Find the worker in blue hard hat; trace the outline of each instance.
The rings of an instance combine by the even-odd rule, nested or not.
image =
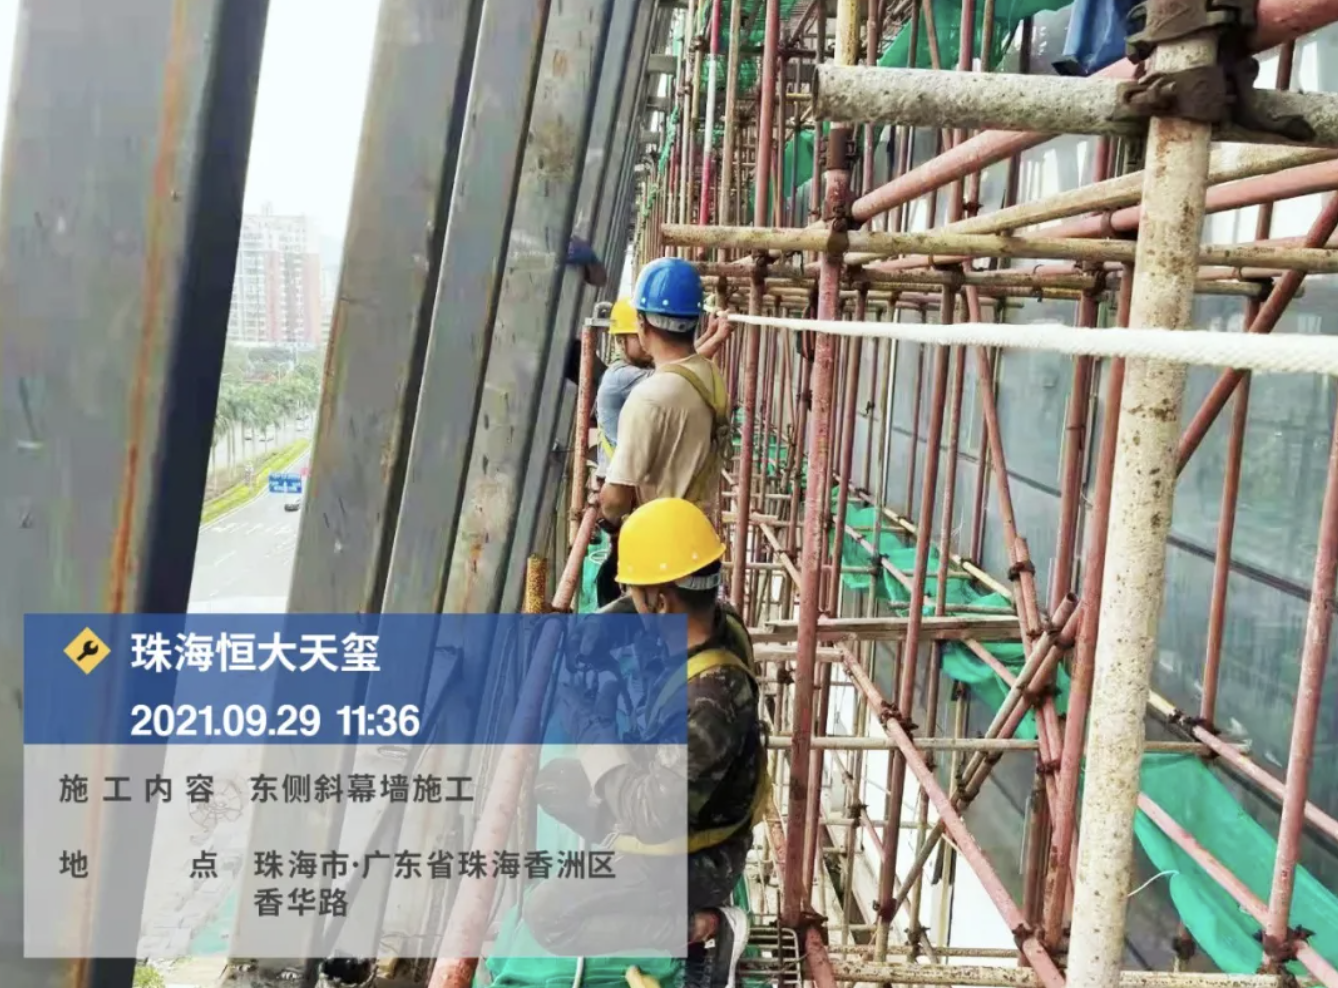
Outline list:
[[[730,438],[727,384],[716,367],[695,345],[703,314],[703,288],[700,276],[690,263],[680,258],[662,258],[648,264],[640,273],[631,301],[637,317],[637,336],[643,350],[650,356],[656,372],[635,386],[618,416],[618,444],[609,464],[599,500],[604,527],[614,529],[640,504],[662,497],[684,498],[712,514],[718,495],[720,471]],[[712,331],[713,350],[728,332],[726,320],[721,319]]]

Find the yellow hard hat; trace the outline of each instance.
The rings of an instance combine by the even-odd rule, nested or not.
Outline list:
[[[630,299],[621,298],[612,306],[609,331],[611,335],[635,335],[637,331],[637,316]]]
[[[636,509],[622,525],[619,536],[616,582],[629,586],[652,586],[674,583],[721,559],[726,550],[707,516],[692,502],[677,498],[663,498],[651,501]]]

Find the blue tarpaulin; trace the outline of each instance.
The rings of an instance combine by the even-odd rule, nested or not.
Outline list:
[[[1052,65],[1059,74],[1073,76],[1088,76],[1124,58],[1128,16],[1134,5],[1134,0],[1077,0],[1073,7],[1063,56]]]

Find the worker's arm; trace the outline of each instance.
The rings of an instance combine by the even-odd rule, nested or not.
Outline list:
[[[573,236],[569,243],[567,258],[567,265],[581,268],[585,282],[595,287],[603,287],[607,282],[607,272],[602,261],[588,242]]]
[[[636,507],[636,488],[609,481],[606,477],[603,485],[600,489],[598,496],[601,517],[613,527],[618,527]]]
[[[732,331],[732,324],[724,313],[717,313],[711,317],[711,322],[708,334],[696,347],[697,353],[710,359],[728,339]]]
[[[709,670],[686,685],[687,744],[657,745],[654,758],[647,767],[628,763],[593,771],[592,785],[619,825],[619,831],[649,844],[683,839],[684,824],[695,830],[701,813],[742,754],[755,725],[736,699],[741,694],[751,695],[752,687],[746,675],[734,667]],[[685,821],[682,800],[686,788],[687,812]]]

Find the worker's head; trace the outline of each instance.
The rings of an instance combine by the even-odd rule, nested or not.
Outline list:
[[[622,297],[613,305],[610,316],[610,335],[628,363],[640,367],[649,366],[652,362],[651,357],[642,346],[638,337],[637,314],[630,300]]]
[[[653,355],[658,351],[692,350],[702,314],[704,293],[700,276],[690,263],[680,258],[669,257],[655,260],[645,266],[638,279],[633,296],[633,303],[638,316],[638,331],[643,347]]]
[[[663,498],[647,502],[632,513],[622,525],[619,536],[616,581],[626,587],[639,613],[703,615],[716,607],[721,579],[721,562],[725,549],[709,519],[695,504],[680,498]]]

